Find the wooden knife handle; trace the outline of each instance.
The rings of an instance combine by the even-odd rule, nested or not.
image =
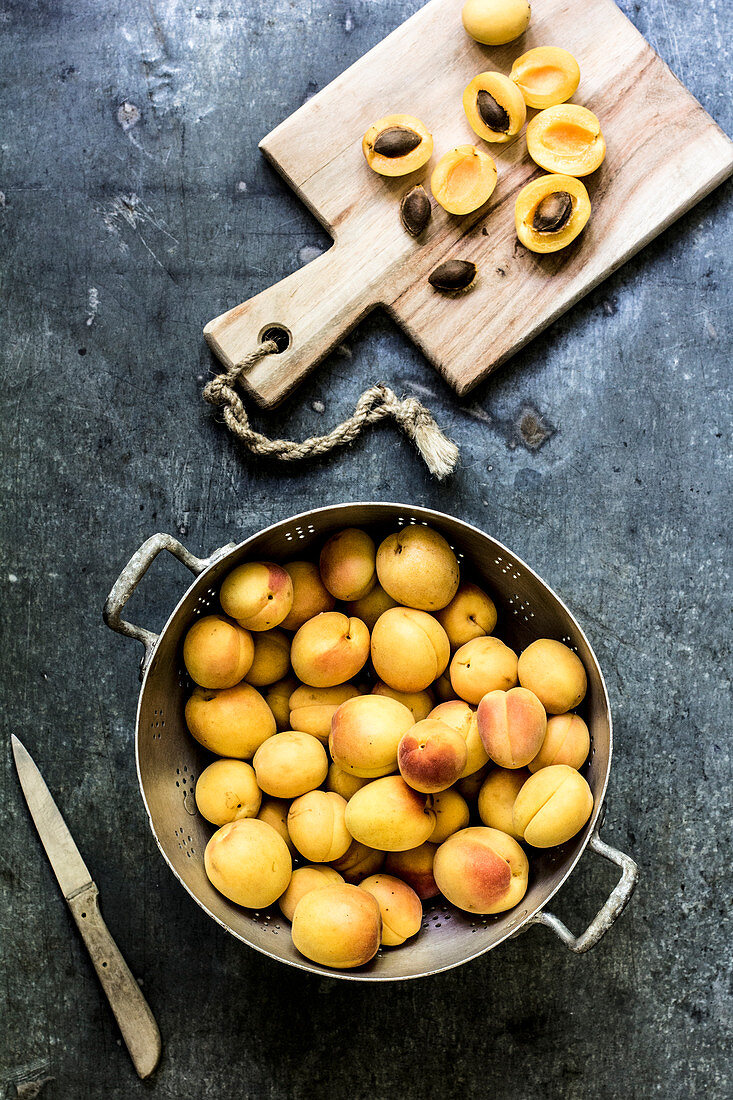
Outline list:
[[[67,901],[91,958],[105,994],[109,1002],[139,1077],[146,1078],[156,1069],[162,1049],[160,1033],[151,1011],[135,979],[103,920],[99,907],[97,885],[92,883]]]

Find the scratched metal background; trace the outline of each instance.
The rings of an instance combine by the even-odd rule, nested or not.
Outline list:
[[[462,448],[462,467],[449,484],[436,485],[395,429],[382,427],[339,456],[300,470],[243,459],[199,397],[212,363],[200,335],[205,320],[295,269],[327,244],[324,234],[259,156],[256,140],[418,7],[417,0],[217,0],[0,0],[0,356],[2,360],[2,769],[0,1095],[49,1098],[279,1098],[495,1097],[500,1100],[730,1096],[730,781],[730,322],[731,188],[721,188],[563,318],[467,401],[458,401],[384,315],[372,315],[281,410],[257,421],[271,431],[301,437],[342,419],[364,387],[378,379],[423,397]],[[145,824],[130,751],[139,653],[101,626],[100,605],[121,564],[150,532],[166,529],[201,553],[301,508],[348,498],[403,498],[460,514],[513,547],[564,595],[592,640],[606,672],[618,733],[605,836],[639,859],[644,879],[628,912],[592,955],[575,959],[539,928],[460,971],[402,987],[364,988],[313,979],[249,952],[207,920],[165,869]],[[18,731],[41,765],[99,883],[105,915],[158,1017],[167,1047],[154,1082],[138,1084],[28,820],[6,747],[10,730]],[[719,0],[623,0],[622,7],[718,121],[731,131],[731,10]],[[587,856],[556,909],[575,930],[588,920],[614,883],[611,870]],[[158,626],[186,579],[179,566],[161,563],[133,607],[139,622]]]

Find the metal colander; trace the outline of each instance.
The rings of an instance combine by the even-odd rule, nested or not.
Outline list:
[[[620,914],[634,891],[638,871],[631,858],[601,842],[597,830],[611,764],[612,724],[606,688],[595,654],[577,622],[556,594],[517,556],[480,530],[457,519],[429,509],[394,503],[352,503],[316,509],[276,523],[238,544],[224,546],[205,559],[196,558],[171,535],[155,534],[140,547],[118,578],[105,604],[104,620],[113,630],[144,643],[136,732],[136,757],[140,788],[155,839],[171,870],[199,905],[229,933],[268,956],[312,972],[352,980],[373,981],[403,979],[434,974],[473,959],[534,923],[550,926],[572,951],[583,952],[595,944]],[[498,608],[500,635],[518,652],[537,637],[555,637],[576,650],[588,673],[588,692],[580,710],[591,731],[591,752],[583,771],[594,795],[594,811],[583,831],[561,847],[533,854],[528,891],[516,909],[495,917],[473,917],[440,900],[425,906],[422,933],[398,949],[382,949],[371,964],[357,971],[338,971],[308,962],[294,949],[288,925],[276,908],[256,913],[233,905],[213,888],[204,873],[203,852],[213,829],[196,811],[194,792],[196,779],[212,758],[187,732],[183,708],[193,686],[182,662],[182,638],[198,616],[218,610],[218,591],[225,574],[249,559],[284,561],[315,555],[327,537],[341,528],[354,526],[368,530],[376,542],[405,524],[427,524],[442,533],[458,555],[464,574],[489,590]],[[587,845],[623,869],[619,883],[584,933],[576,937],[545,906],[573,870]],[[196,575],[159,635],[121,619],[122,610],[155,557],[165,548]]]

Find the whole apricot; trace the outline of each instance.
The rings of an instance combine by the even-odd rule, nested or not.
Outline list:
[[[468,826],[470,818],[470,813],[468,804],[461,794],[453,787],[433,795],[433,809],[436,815],[436,825],[428,840],[435,845],[440,844],[454,833]]]
[[[353,527],[339,532],[329,538],[320,553],[319,566],[322,581],[329,593],[338,600],[347,601],[358,600],[367,594],[376,582],[375,565],[375,543],[365,531]]]
[[[492,636],[474,638],[459,648],[453,657],[450,667],[450,679],[456,694],[469,703],[478,704],[484,695],[493,690],[507,690],[517,684],[517,655],[499,639]]]
[[[282,732],[291,729],[290,716],[290,698],[299,685],[295,677],[289,676],[268,686],[263,694],[266,701],[275,718],[277,730]]]
[[[364,665],[369,655],[370,644],[369,631],[359,619],[350,618],[338,612],[328,612],[317,616],[304,624],[295,635],[291,649],[291,662],[296,675],[303,683],[313,687],[329,687],[339,685],[354,677]]]
[[[435,844],[427,842],[414,848],[403,851],[386,853],[385,870],[401,879],[411,886],[422,900],[428,900],[436,897],[439,892],[433,873],[434,856],[437,849]]]
[[[332,868],[326,865],[303,865],[293,870],[289,885],[279,899],[278,904],[283,915],[288,921],[292,922],[294,911],[301,898],[311,890],[321,888],[328,885],[340,884],[344,881],[341,875]]]
[[[356,698],[360,693],[354,685],[346,683],[329,687],[316,688],[302,685],[294,691],[290,699],[290,727],[311,734],[325,743],[328,743],[333,715],[341,704],[349,699]]]
[[[550,717],[547,723],[547,731],[540,750],[528,766],[530,772],[534,773],[548,766],[556,764],[564,764],[579,770],[587,758],[590,748],[590,737],[587,725],[578,714],[569,713]]]
[[[312,863],[325,863],[339,858],[345,854],[351,844],[352,838],[345,825],[346,800],[336,793],[319,790],[313,790],[295,799],[291,804],[287,821],[290,837],[301,854]]]
[[[299,855],[290,837],[287,826],[287,816],[289,808],[289,803],[286,799],[268,798],[263,798],[257,817],[274,828],[285,842],[292,856]]]
[[[371,655],[375,671],[381,680],[396,691],[411,693],[425,690],[446,669],[450,655],[450,648],[447,635],[435,618],[425,612],[405,607],[395,607],[384,612],[375,625],[371,641]]]
[[[324,748],[320,741],[311,735],[295,731],[288,731],[276,734],[263,743],[254,755],[253,764],[258,784],[263,792],[278,798],[292,799],[315,789],[324,781],[328,770],[328,759]]]
[[[305,957],[318,964],[338,969],[347,969],[365,965],[377,953],[381,940],[381,916],[378,902],[373,896],[360,888],[349,884],[335,884],[308,891],[296,904],[292,919],[292,937],[295,948]]]
[[[221,615],[212,615],[199,618],[188,631],[184,640],[183,652],[184,662],[191,678],[202,688],[219,689],[232,687],[241,681],[251,666],[254,654],[253,640],[250,633],[233,620]]]
[[[470,582],[464,582],[459,587],[451,602],[444,608],[436,613],[436,617],[446,632],[452,649],[457,649],[474,638],[491,634],[497,623],[497,612],[492,598],[476,585]]]
[[[378,681],[372,690],[372,694],[389,697],[401,703],[411,711],[415,723],[428,717],[435,704],[433,696],[429,689],[417,692],[403,692],[397,691],[382,681]]]
[[[354,839],[382,851],[398,851],[416,847],[427,840],[434,828],[436,819],[426,797],[413,789],[399,776],[389,776],[374,780],[353,795],[346,806],[346,826]]]
[[[503,832],[488,827],[471,827],[453,834],[437,849],[434,865],[434,874],[439,890],[451,903],[468,912],[488,915],[506,911],[518,903],[526,892],[529,867],[527,857],[517,841]]]
[[[459,780],[456,785],[456,789],[469,804],[477,802],[482,784],[491,770],[493,766],[489,760],[485,765],[480,768],[475,772]]]
[[[333,861],[331,865],[340,873],[347,882],[358,885],[363,879],[380,870],[385,860],[385,852],[361,843],[353,839],[350,847],[342,857]]]
[[[402,736],[415,723],[412,714],[401,702],[385,696],[365,695],[348,700],[339,706],[333,715],[329,745],[332,758],[344,770],[362,778],[375,778],[387,775],[397,770],[398,745]]]
[[[425,794],[433,794],[447,789],[459,778],[465,766],[467,758],[466,743],[461,734],[450,726],[436,719],[426,719],[415,724],[403,734],[398,746],[397,761],[402,778],[415,790]]]
[[[440,704],[431,711],[429,717],[445,723],[460,733],[466,743],[467,755],[466,764],[458,780],[462,780],[478,771],[488,763],[489,758],[479,735],[476,711],[463,700],[452,699]]]
[[[204,854],[204,862],[206,873],[213,886],[232,902],[249,908],[260,909],[273,904],[287,888],[291,877],[292,861],[285,841],[268,823],[256,818],[245,818],[227,823],[215,832],[208,842]]]
[[[397,602],[388,595],[379,583],[375,583],[372,589],[364,596],[357,600],[349,602],[346,606],[346,613],[362,620],[371,632],[377,620],[383,612],[393,607],[397,606]]]
[[[513,808],[518,794],[530,774],[526,768],[510,770],[497,766],[486,776],[478,795],[478,809],[480,818],[484,825],[504,832],[518,840],[522,839],[522,835],[515,831],[513,824]]]
[[[400,605],[424,611],[432,611],[445,607],[455,595],[459,582],[459,567],[455,554],[443,536],[431,528],[420,525],[408,525],[388,537],[380,544],[376,557],[376,568],[379,581],[386,592]]]
[[[223,581],[220,592],[220,601],[225,613],[235,619],[246,629],[254,631],[268,630],[280,624],[290,611],[293,599],[293,586],[290,577],[283,567],[271,562],[250,562],[235,568]]]
[[[193,737],[206,748],[218,755],[232,758],[249,759],[263,743],[275,733],[276,727],[274,716],[259,692],[249,684],[241,683],[233,687],[219,690],[196,687],[185,706],[185,717],[188,728]]]
[[[254,641],[254,656],[251,667],[245,677],[245,681],[256,687],[262,687],[270,685],[284,678],[290,670],[290,640],[282,630],[274,629],[256,633]]]
[[[462,10],[462,19],[465,30],[475,41],[487,45],[502,45],[512,41],[524,33],[529,25],[531,13],[529,0],[466,0]]]
[[[517,687],[507,691],[497,690],[488,692],[480,701],[477,711],[478,731],[485,749],[491,759],[500,766],[508,769],[525,767],[538,753],[545,736],[547,725],[547,716],[542,704],[534,693],[525,688]]]
[[[307,621],[320,613],[332,611],[335,605],[335,599],[323,584],[318,568],[314,563],[306,561],[288,562],[284,567],[291,579],[293,587],[293,600],[290,611],[280,625],[285,630],[296,631]]]
[[[389,946],[398,946],[419,932],[422,921],[423,913],[421,900],[412,888],[403,881],[388,874],[376,874],[365,879],[361,884],[361,888],[373,896],[378,902],[382,920],[382,944]]]
[[[586,695],[587,679],[585,669],[579,657],[563,643],[553,639],[538,639],[527,647],[521,654],[517,670],[520,684],[535,694],[549,714],[563,714],[576,708]]]
[[[261,803],[262,795],[256,781],[254,770],[250,765],[239,759],[220,759],[207,766],[197,780],[195,790],[196,806],[203,817],[214,825],[221,826],[236,819],[253,817],[257,816]]]
[[[347,802],[355,793],[369,782],[368,778],[359,777],[345,770],[335,763],[330,764],[326,782],[326,789],[342,796]]]
[[[530,776],[521,789],[514,804],[513,815],[514,830],[529,844],[538,848],[547,848],[562,844],[578,833],[590,818],[593,808],[593,795],[585,778],[576,770],[566,765],[551,765]]]
[[[451,683],[448,670],[434,681],[432,688],[436,697],[440,703],[450,701],[455,699],[455,692]]]

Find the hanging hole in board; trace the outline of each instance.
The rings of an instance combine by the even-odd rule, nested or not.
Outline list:
[[[277,348],[276,354],[280,354],[286,350],[290,345],[292,341],[292,335],[286,328],[280,325],[269,325],[264,328],[259,335],[259,339],[261,343],[272,341],[276,344]]]

